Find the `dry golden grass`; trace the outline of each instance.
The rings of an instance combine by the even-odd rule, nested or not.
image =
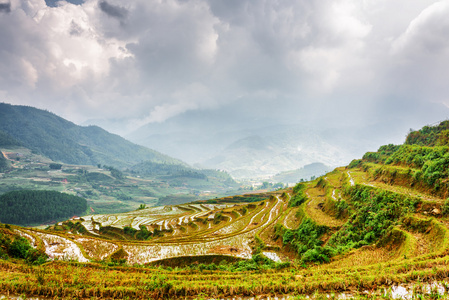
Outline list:
[[[300,226],[300,221],[296,216],[297,213],[300,208],[299,207],[296,207],[289,209],[283,221],[283,225],[288,229],[293,229],[298,228],[299,224]]]
[[[344,224],[344,221],[334,218],[324,212],[322,208],[326,199],[324,194],[322,190],[318,188],[312,188],[307,190],[307,194],[309,198],[305,205],[305,213],[311,218],[319,225],[324,225],[330,227],[339,227]]]
[[[330,269],[348,268],[364,266],[370,265],[374,265],[380,263],[389,261],[397,257],[397,247],[394,249],[380,248],[373,246],[366,246],[359,249],[353,250],[343,255],[335,257],[329,264],[317,266],[316,268],[321,270]]]

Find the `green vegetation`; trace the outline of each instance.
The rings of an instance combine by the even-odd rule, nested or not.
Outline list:
[[[206,263],[192,264],[187,266],[183,268],[178,268],[179,270],[188,271],[218,271],[235,272],[256,271],[260,271],[276,269],[281,269],[290,267],[290,263],[275,262],[271,260],[259,253],[253,255],[251,259],[245,260],[239,260],[235,262],[230,263],[225,260],[220,261],[217,265],[215,262],[210,263]]]
[[[5,132],[1,130],[0,131],[0,147],[16,147],[21,146],[21,143]]]
[[[0,220],[4,223],[22,225],[43,223],[71,217],[74,215],[80,215],[85,213],[87,207],[85,199],[71,195],[54,191],[12,191],[0,196]]]
[[[409,213],[414,212],[420,200],[416,198],[404,196],[399,194],[374,188],[367,186],[356,186],[346,188],[346,193],[349,198],[355,212],[339,232],[332,236],[328,244],[339,248],[339,250],[368,245],[378,240],[386,234],[390,226],[397,225],[401,217]]]
[[[134,144],[117,135],[111,134],[96,126],[80,127],[49,112],[26,106],[16,106],[0,102],[0,145],[7,146],[21,144],[37,153],[45,155],[53,160],[71,164],[95,165],[99,163],[111,165],[118,167],[128,167],[142,161],[152,161],[161,163],[184,164],[179,161],[157,152]]]
[[[62,164],[52,163],[50,163],[49,166],[50,169],[55,170],[60,170],[62,168]]]
[[[305,184],[302,183],[298,183],[293,189],[293,195],[290,200],[289,205],[290,206],[292,207],[299,206],[307,200],[307,197],[305,193],[305,188],[306,188]]]
[[[9,169],[9,165],[8,160],[4,157],[3,153],[0,152],[0,172],[4,172]]]
[[[405,144],[409,145],[432,146],[437,146],[448,145],[449,139],[448,140],[449,134],[449,121],[447,120],[435,126],[425,126],[421,129],[417,131],[411,130],[408,135]]]
[[[0,260],[18,259],[23,260],[30,264],[41,264],[45,262],[48,258],[46,254],[36,249],[31,246],[28,240],[12,232],[10,227],[7,225],[0,224]]]
[[[320,238],[328,229],[327,227],[318,225],[310,218],[305,218],[301,223],[297,230],[286,230],[282,237],[283,244],[291,245],[300,256],[303,262],[317,262],[321,263],[329,261],[334,252],[333,248],[321,246],[325,243]]]

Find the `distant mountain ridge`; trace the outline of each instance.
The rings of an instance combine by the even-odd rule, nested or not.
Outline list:
[[[27,106],[18,106],[4,103],[0,103],[0,143],[5,144],[15,144],[19,143],[35,152],[46,156],[53,160],[71,164],[82,164],[91,165],[102,164],[111,165],[122,168],[131,166],[144,161],[186,165],[183,162],[153,150],[134,144],[119,136],[108,132],[97,126],[81,127],[50,112]]]
[[[314,163],[306,165],[302,168],[290,171],[285,171],[278,174],[272,177],[272,181],[286,183],[290,184],[294,184],[300,181],[301,179],[305,181],[309,180],[313,176],[317,177],[322,175],[332,170],[332,168],[321,163]]]
[[[219,111],[211,111],[207,113],[195,112],[186,112],[160,123],[150,123],[143,126],[126,136],[132,141],[181,159],[197,167],[224,170],[236,179],[257,178],[266,178],[284,171],[299,169],[311,163],[320,162],[328,166],[334,167],[344,165],[350,162],[353,157],[359,157],[369,149],[377,148],[381,142],[360,128],[354,129],[348,133],[349,129],[337,127],[325,130],[318,128],[311,128],[297,120],[272,120],[269,115],[254,121],[246,118],[243,112],[233,112],[224,110],[226,113]]]

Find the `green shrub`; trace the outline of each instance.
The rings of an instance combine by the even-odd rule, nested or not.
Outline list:
[[[124,233],[126,234],[134,237],[135,233],[136,235],[137,230],[129,226],[125,226],[123,229]]]
[[[39,251],[31,246],[28,240],[20,236],[16,235],[11,243],[11,238],[6,235],[0,234],[0,258],[3,259],[13,258],[26,260],[29,264],[41,264],[47,261],[48,256],[44,253]]]
[[[152,236],[152,232],[150,231],[148,231],[147,227],[143,225],[141,225],[139,226],[140,230],[138,232],[137,230],[136,238],[140,240],[146,240],[150,238]]]
[[[28,251],[32,248],[28,241],[24,238],[22,237],[18,237],[14,239],[14,241],[10,244],[9,249],[9,253],[12,257],[25,259],[28,255]]]
[[[292,246],[304,262],[317,262],[319,263],[328,261],[332,251],[328,248],[324,249],[321,247],[323,243],[319,238],[329,229],[325,226],[317,225],[311,218],[304,219],[296,230],[285,230],[283,237],[283,244]]]
[[[299,206],[307,200],[307,197],[305,193],[305,184],[301,183],[298,183],[293,189],[293,194],[289,202],[289,206],[291,207],[295,207]]]
[[[304,263],[305,262],[328,263],[333,255],[333,251],[330,247],[326,247],[316,246],[312,249],[310,249],[306,251],[303,255],[301,259]]]

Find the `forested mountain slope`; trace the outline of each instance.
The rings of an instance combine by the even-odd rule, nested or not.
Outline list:
[[[79,126],[47,111],[25,106],[18,106],[0,103],[0,140],[10,140],[4,143],[14,144],[14,140],[37,153],[45,155],[55,161],[74,164],[86,164],[91,165],[102,164],[113,165],[117,167],[126,167],[144,161],[164,162],[178,164],[184,164],[177,160],[153,150],[132,143],[117,135],[108,132],[96,126],[89,126],[85,127]]]

